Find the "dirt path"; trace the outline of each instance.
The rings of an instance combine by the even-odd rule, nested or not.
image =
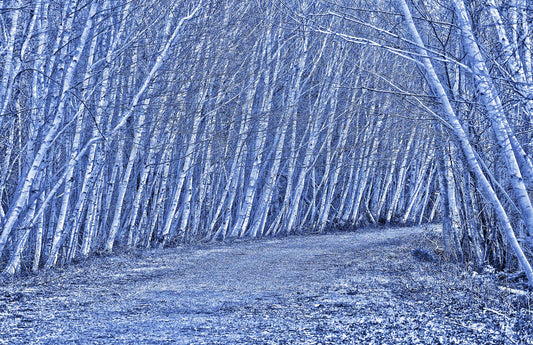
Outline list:
[[[531,305],[516,304],[516,298],[502,293],[487,276],[462,275],[444,262],[419,260],[411,254],[418,247],[431,249],[423,228],[394,228],[352,233],[294,237],[141,252],[95,259],[67,269],[13,283],[0,289],[0,343],[15,344],[321,344],[532,344]]]

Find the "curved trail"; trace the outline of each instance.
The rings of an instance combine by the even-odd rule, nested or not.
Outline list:
[[[37,277],[4,288],[0,302],[0,343],[85,344],[352,344],[439,343],[446,344],[499,343],[521,339],[520,333],[507,330],[501,323],[510,321],[495,313],[489,313],[480,306],[471,285],[467,288],[450,283],[450,275],[443,272],[442,263],[416,260],[411,254],[414,248],[430,244],[423,235],[424,227],[379,229],[361,232],[271,239],[148,251],[95,259],[47,276]]]

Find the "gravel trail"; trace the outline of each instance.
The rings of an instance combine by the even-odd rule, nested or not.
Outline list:
[[[138,251],[91,259],[76,265],[11,282],[0,288],[0,344],[533,344],[533,325],[531,295],[520,296],[499,287],[494,273],[472,274],[446,262],[432,253],[438,237],[435,227],[383,228],[349,233],[340,233],[189,246],[179,248]],[[428,255],[412,255],[417,250]]]

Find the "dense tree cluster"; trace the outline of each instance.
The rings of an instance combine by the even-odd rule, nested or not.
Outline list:
[[[0,262],[5,276],[23,269],[48,268],[115,247],[161,246],[193,241],[285,234],[375,223],[423,223],[443,218],[446,248],[450,257],[480,266],[487,262],[512,269],[517,263],[528,272],[533,226],[533,210],[529,196],[533,175],[529,152],[533,81],[529,25],[533,13],[525,0],[472,2],[467,9],[461,0],[415,2],[276,0],[271,1],[205,0],[158,1],[124,0],[4,0],[0,7]]]
[[[464,0],[453,0],[445,5],[429,7],[427,3],[415,8],[421,19],[415,19],[406,1],[402,0],[396,3],[405,23],[410,54],[417,62],[438,102],[437,112],[441,115],[446,126],[445,132],[453,135],[453,141],[441,154],[441,192],[445,238],[448,253],[460,260],[469,259],[478,267],[488,261],[502,268],[512,269],[517,262],[506,254],[512,253],[528,277],[529,283],[533,285],[533,272],[531,268],[533,237],[533,209],[531,201],[533,167],[530,156],[531,134],[529,130],[532,117],[532,91],[533,84],[530,25],[533,12],[526,1],[503,1],[497,3],[493,0],[465,4]],[[424,38],[426,32],[434,33]]]

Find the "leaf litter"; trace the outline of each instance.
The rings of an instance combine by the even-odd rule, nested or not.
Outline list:
[[[261,240],[235,240],[222,243],[190,245],[176,248],[129,251],[106,257],[95,257],[75,265],[13,280],[0,288],[0,344],[299,344],[533,344],[533,313],[531,292],[502,285],[494,271],[489,269],[478,275],[446,261],[433,252],[434,243],[439,237],[437,226],[408,228],[381,228],[317,235],[303,235]]]

